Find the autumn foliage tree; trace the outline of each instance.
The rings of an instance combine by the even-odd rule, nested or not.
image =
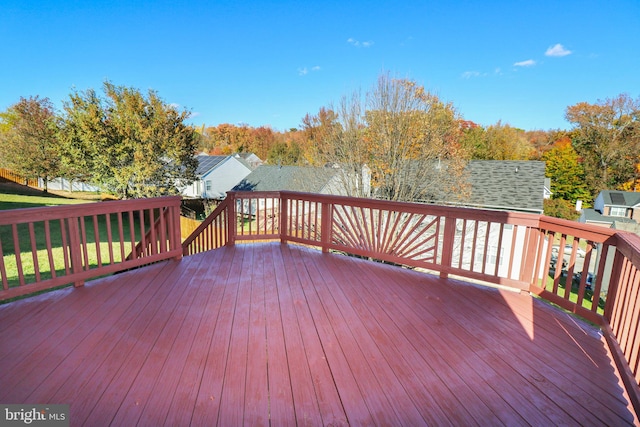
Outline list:
[[[626,182],[634,179],[639,158],[640,146],[640,98],[634,100],[626,94],[621,94],[614,98],[601,100],[594,104],[583,102],[568,107],[566,111],[566,119],[574,126],[573,133],[573,144],[577,152],[584,160],[585,176],[589,189],[594,197],[600,190],[619,188]]]
[[[475,126],[464,128],[462,138],[462,144],[469,153],[471,158],[477,160],[529,160],[533,153],[533,148],[524,131],[510,126],[499,121],[494,125],[489,126],[485,128]]]
[[[0,115],[0,161],[1,165],[27,178],[43,178],[46,192],[48,179],[58,177],[60,165],[60,148],[56,115],[52,104],[48,98],[41,98],[37,97],[22,98],[5,112]]]
[[[339,167],[344,175],[345,187],[351,190],[353,195],[367,196],[368,189],[363,178],[370,176],[372,188],[375,196],[389,200],[424,201],[439,199],[446,194],[461,194],[465,188],[463,177],[465,158],[459,143],[459,119],[452,105],[444,103],[435,95],[429,92],[412,80],[394,78],[384,73],[372,89],[363,96],[359,91],[342,99],[338,106],[323,110],[316,118],[307,118],[304,129],[320,148],[316,152],[315,164],[331,164]]]

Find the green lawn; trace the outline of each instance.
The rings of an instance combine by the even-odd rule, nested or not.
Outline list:
[[[582,303],[583,307],[590,309],[591,307],[591,300],[593,297],[593,291],[586,289],[584,295],[583,301]],[[578,285],[572,285],[571,291],[568,299],[572,302],[577,303],[578,299]],[[566,285],[566,278],[567,277],[563,276],[559,278],[558,295],[563,296],[565,291]],[[598,304],[597,313],[603,315],[604,313],[605,302],[607,302],[601,297]],[[546,289],[551,292],[553,291],[554,278],[550,276],[547,276],[547,284]]]

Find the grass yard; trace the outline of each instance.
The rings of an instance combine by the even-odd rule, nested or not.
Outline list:
[[[584,298],[582,303],[583,307],[591,309],[591,302],[590,302],[593,297],[593,290],[586,289],[584,293]],[[578,297],[578,287],[572,283],[569,299],[572,302],[577,303]],[[565,290],[566,286],[566,275],[559,278],[558,295],[564,295]],[[603,315],[606,301],[600,296],[598,304],[597,313]],[[546,282],[546,290],[552,292],[554,280],[552,276],[547,276]]]

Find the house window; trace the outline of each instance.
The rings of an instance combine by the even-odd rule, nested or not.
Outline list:
[[[611,216],[622,217],[626,217],[626,208],[624,207],[612,207],[611,206],[609,215]]]
[[[206,191],[209,192],[212,190],[212,182],[210,181],[206,181]]]

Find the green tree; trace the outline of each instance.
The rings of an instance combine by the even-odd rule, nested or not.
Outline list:
[[[272,164],[287,165],[296,165],[300,162],[301,156],[301,150],[299,145],[294,141],[290,141],[288,142],[276,142],[270,149],[267,158],[268,163]]]
[[[108,138],[106,122],[106,114],[102,101],[94,90],[90,89],[83,93],[73,92],[64,104],[64,112],[66,116],[60,120],[60,140],[63,154],[61,158],[61,174],[71,182],[77,180],[100,183],[100,179],[95,171],[101,168],[96,159],[98,155],[98,147],[104,147],[108,145]]]
[[[554,199],[563,199],[573,203],[580,200],[590,203],[592,199],[587,187],[585,180],[585,173],[577,153],[571,144],[571,141],[567,136],[557,141],[553,148],[542,155],[542,159],[546,165],[546,176],[551,179],[551,189]]]
[[[197,139],[196,130],[184,123],[190,114],[164,102],[155,91],[151,91],[145,96],[136,89],[104,83],[104,98],[98,98],[93,90],[72,94],[65,106],[66,115],[63,120],[65,146],[77,149],[71,150],[69,163],[77,161],[91,168],[92,181],[106,187],[122,197],[145,197],[174,194],[181,188],[194,180],[197,163],[194,157]]]
[[[37,97],[22,98],[0,116],[0,157],[3,166],[15,172],[28,178],[43,178],[45,185],[46,192],[48,180],[59,175],[60,165],[60,146],[58,136],[58,130],[54,108],[48,98],[41,99]]]
[[[579,217],[579,213],[575,210],[575,206],[569,201],[562,199],[545,199],[543,203],[544,215],[571,220],[575,220]]]

